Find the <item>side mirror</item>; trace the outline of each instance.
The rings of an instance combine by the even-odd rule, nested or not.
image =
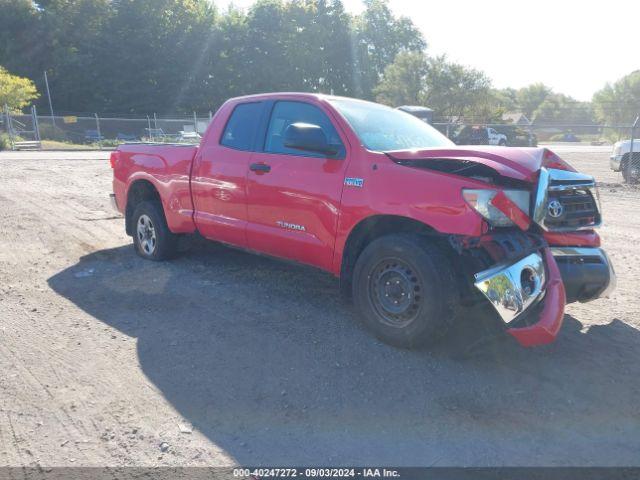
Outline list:
[[[320,126],[312,124],[298,122],[291,124],[285,129],[283,140],[284,146],[288,148],[324,154],[329,156],[337,155],[338,151],[336,147],[329,144],[325,134]]]

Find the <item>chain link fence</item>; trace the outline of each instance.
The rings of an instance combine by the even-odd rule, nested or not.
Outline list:
[[[211,112],[205,116],[199,115],[163,117],[153,114],[142,117],[124,116],[79,115],[75,114],[50,116],[37,114],[34,108],[30,114],[14,114],[5,109],[2,116],[2,127],[9,137],[12,148],[17,149],[24,147],[49,150],[88,149],[111,149],[122,143],[141,142],[198,143],[209,124],[211,117]]]

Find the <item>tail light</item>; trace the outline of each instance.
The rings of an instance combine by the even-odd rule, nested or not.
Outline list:
[[[110,165],[113,170],[119,160],[120,155],[118,151],[113,151],[110,155]]]

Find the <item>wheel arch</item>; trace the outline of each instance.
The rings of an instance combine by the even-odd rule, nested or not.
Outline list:
[[[133,230],[132,219],[136,206],[143,201],[153,201],[159,203],[162,207],[163,213],[164,215],[164,208],[158,190],[152,182],[146,179],[138,179],[131,183],[127,191],[127,201],[125,209],[125,228],[128,235],[133,235]]]
[[[356,261],[366,246],[376,239],[392,233],[411,233],[433,237],[441,235],[434,228],[427,224],[411,218],[398,215],[381,215],[370,216],[362,220],[353,227],[349,233],[342,254],[340,270],[340,288],[343,295],[350,296],[351,292],[352,277]]]

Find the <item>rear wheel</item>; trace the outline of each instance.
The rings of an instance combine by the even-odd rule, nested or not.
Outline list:
[[[499,146],[506,146],[507,144],[506,140],[503,139],[499,141]]]
[[[368,245],[357,260],[354,272],[353,287],[353,298],[365,325],[381,340],[392,345],[407,348],[433,343],[442,337],[453,319],[457,297],[457,285],[449,262],[441,250],[426,239],[417,235],[396,234],[382,237]]]
[[[177,236],[168,229],[162,208],[157,202],[152,202],[146,201],[141,203],[134,209],[133,220],[133,237],[135,250],[142,257],[146,259],[157,261],[168,259],[175,255],[177,248]]]

